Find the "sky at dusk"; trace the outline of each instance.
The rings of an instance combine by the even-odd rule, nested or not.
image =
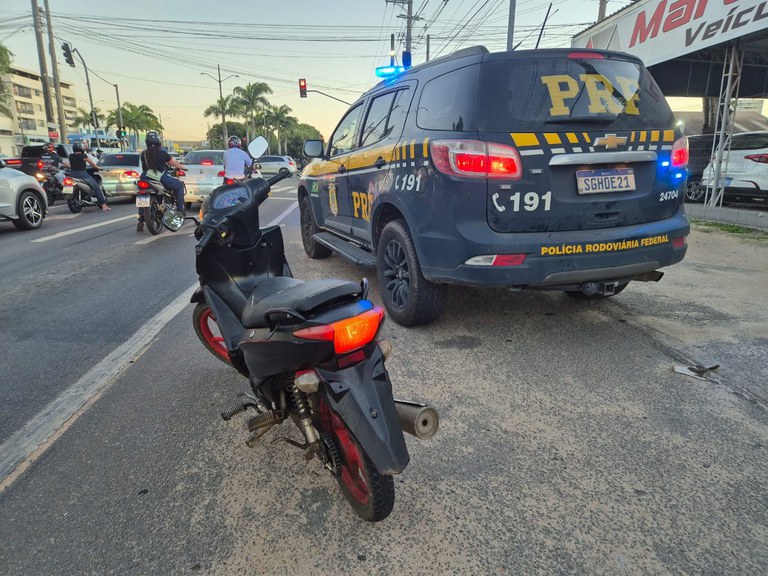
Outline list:
[[[403,10],[381,0],[293,0],[286,2],[135,0],[49,0],[61,77],[74,83],[80,107],[88,108],[85,76],[78,60],[76,69],[65,64],[58,44],[65,39],[79,49],[93,73],[91,79],[95,105],[104,111],[116,108],[114,84],[119,84],[121,101],[147,105],[162,117],[166,137],[177,140],[202,140],[214,118],[203,118],[203,111],[218,98],[218,84],[202,72],[216,76],[216,64],[222,65],[222,78],[238,73],[223,84],[225,96],[236,86],[252,82],[266,82],[274,89],[269,102],[289,106],[299,121],[314,125],[327,137],[348,106],[312,93],[305,99],[298,98],[298,78],[306,78],[310,89],[318,89],[350,102],[376,83],[374,68],[388,63],[389,34],[404,32],[404,20],[397,17]],[[505,49],[509,0],[414,0],[414,11],[423,18],[414,25],[414,65],[425,60],[427,23],[432,57],[465,47],[484,43],[492,52]],[[0,41],[14,53],[14,64],[37,71],[39,67],[31,16],[30,0],[0,0],[4,22],[16,18],[17,28],[3,29]],[[570,37],[597,19],[598,0],[554,0],[551,16],[541,46],[570,46]],[[515,41],[523,40],[522,48],[533,47],[549,3],[538,0],[517,1]],[[616,12],[629,2],[610,1],[608,13]]]

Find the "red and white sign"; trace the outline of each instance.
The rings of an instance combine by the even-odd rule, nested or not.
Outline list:
[[[59,132],[56,130],[49,130],[48,133],[49,138],[54,139],[58,139],[59,137]]]
[[[573,38],[572,47],[616,50],[626,52],[641,58],[647,67],[662,62],[759,31],[768,29],[768,0],[639,0],[626,9],[619,12]]]

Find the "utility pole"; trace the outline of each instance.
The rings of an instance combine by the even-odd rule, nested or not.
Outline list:
[[[114,87],[116,91],[117,103],[119,130],[122,131],[123,127],[123,122],[121,106],[118,85],[114,83]],[[122,136],[119,138],[120,144],[120,148],[122,152],[124,149],[124,140]]]
[[[605,19],[606,15],[607,3],[608,0],[599,0],[599,5],[598,22],[599,22]]]
[[[64,112],[59,73],[51,21],[49,4],[48,0],[44,0],[46,22],[49,44],[49,52],[51,59],[56,100],[57,112],[59,128],[59,136],[62,143],[66,143],[67,132],[66,117]]]
[[[420,20],[423,18],[413,14],[413,0],[385,0],[387,3],[391,3],[397,5],[406,6],[406,14],[400,14],[396,17],[406,20],[406,39],[405,52],[410,54],[412,50],[412,34],[413,22]]]
[[[224,103],[222,86],[223,82],[233,77],[239,77],[238,75],[234,74],[222,80],[221,75],[220,65],[217,65],[218,79],[207,73],[201,72],[200,75],[206,75],[210,77],[219,84],[220,96],[219,104],[221,107],[222,129],[224,141],[224,145],[226,148],[228,137],[228,132],[226,124],[226,116],[224,107]]]
[[[426,61],[429,62],[430,58],[430,35],[426,35]]]
[[[77,48],[72,51],[77,54],[83,66],[85,73],[91,111],[92,123],[96,137],[97,143],[97,148],[100,148],[100,140],[97,129],[98,129],[98,119],[94,108],[92,96],[91,85],[90,85],[88,69],[83,57]]]
[[[509,14],[508,19],[508,27],[507,44],[506,51],[514,51],[514,24],[515,20],[516,0],[510,0]]]
[[[54,123],[54,118],[51,106],[51,98],[47,66],[44,49],[42,28],[37,0],[31,0],[33,20],[39,61],[40,71],[45,107],[47,123]]]

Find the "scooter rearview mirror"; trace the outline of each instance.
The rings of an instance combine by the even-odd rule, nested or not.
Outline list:
[[[248,146],[248,150],[250,154],[253,158],[258,158],[262,156],[268,147],[268,143],[266,139],[262,136],[258,136],[252,140]]]
[[[174,232],[178,231],[183,225],[185,218],[183,213],[173,208],[167,208],[165,213],[162,219],[163,226],[170,230]]]

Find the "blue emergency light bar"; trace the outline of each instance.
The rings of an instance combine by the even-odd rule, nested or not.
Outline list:
[[[384,66],[382,67],[377,67],[375,70],[375,76],[382,78],[388,78],[405,72],[406,68],[403,66]]]

